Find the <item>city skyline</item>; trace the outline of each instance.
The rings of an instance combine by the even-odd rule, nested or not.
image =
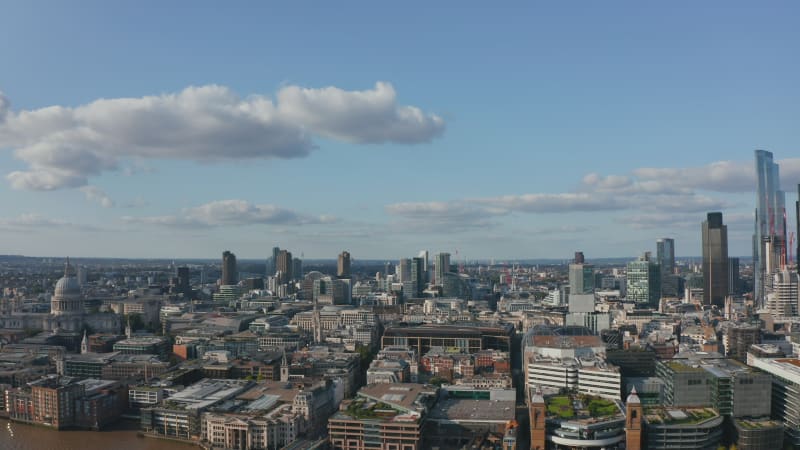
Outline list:
[[[578,249],[588,258],[631,257],[655,248],[656,238],[674,237],[677,256],[701,256],[700,222],[713,210],[725,214],[731,256],[751,256],[756,184],[753,150],[773,152],[786,198],[788,230],[796,230],[794,211],[800,177],[797,121],[800,92],[793,78],[800,64],[793,56],[799,32],[792,21],[797,4],[771,9],[729,3],[645,8],[635,3],[571,8],[561,5],[498,8],[426,6],[424,18],[409,8],[300,9],[278,5],[218,13],[209,3],[164,6],[148,3],[109,9],[90,2],[77,8],[44,1],[41,8],[9,5],[0,26],[16,38],[0,40],[0,57],[11,63],[0,74],[0,203],[0,253],[36,256],[214,258],[225,248],[243,259],[266,259],[275,245],[311,259],[336,257],[346,247],[355,259],[409,259],[420,249],[452,254],[454,259],[566,259]]]

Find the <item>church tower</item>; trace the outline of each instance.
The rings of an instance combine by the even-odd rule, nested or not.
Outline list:
[[[531,446],[531,450],[544,450],[546,447],[546,405],[541,391],[538,387],[531,397],[529,408],[530,430]]]
[[[626,404],[626,424],[625,428],[626,436],[626,450],[642,450],[642,405],[634,387],[627,399]]]
[[[289,367],[286,355],[285,348],[284,348],[281,362],[280,373],[280,381],[285,382],[289,381]]]
[[[129,316],[125,330],[125,334],[127,339],[130,339],[132,336],[132,329],[130,321],[130,317]]]
[[[81,344],[81,354],[85,354],[89,353],[89,348],[87,334],[86,330],[84,330],[84,333],[83,338]]]

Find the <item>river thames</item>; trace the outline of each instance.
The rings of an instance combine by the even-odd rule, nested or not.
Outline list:
[[[137,424],[133,422],[123,422],[102,432],[84,431],[56,431],[41,427],[11,422],[0,418],[0,449],[7,450],[187,450],[200,449],[199,446],[151,438],[138,437],[137,432]]]

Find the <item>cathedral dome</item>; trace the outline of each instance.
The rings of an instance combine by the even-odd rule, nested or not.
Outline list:
[[[54,291],[54,296],[59,297],[66,297],[79,296],[81,293],[81,289],[78,281],[76,277],[72,276],[64,276],[56,283]]]
[[[78,314],[83,312],[83,304],[80,284],[74,274],[68,260],[66,261],[64,275],[56,284],[51,302],[51,314],[57,315],[66,314]]]

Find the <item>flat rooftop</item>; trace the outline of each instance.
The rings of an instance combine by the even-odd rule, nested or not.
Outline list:
[[[175,403],[180,407],[187,409],[197,409],[206,407],[231,397],[242,391],[248,385],[248,381],[240,380],[216,379],[204,379],[173,395],[168,399],[168,403]]]
[[[460,422],[498,422],[505,423],[515,418],[515,401],[491,400],[457,399],[450,399],[440,400],[430,412],[429,418],[435,420],[444,420]]]
[[[720,417],[718,413],[711,408],[686,408],[664,407],[655,407],[651,408],[647,408],[644,413],[644,417],[647,422],[651,424],[662,425],[690,425],[697,424]]]

